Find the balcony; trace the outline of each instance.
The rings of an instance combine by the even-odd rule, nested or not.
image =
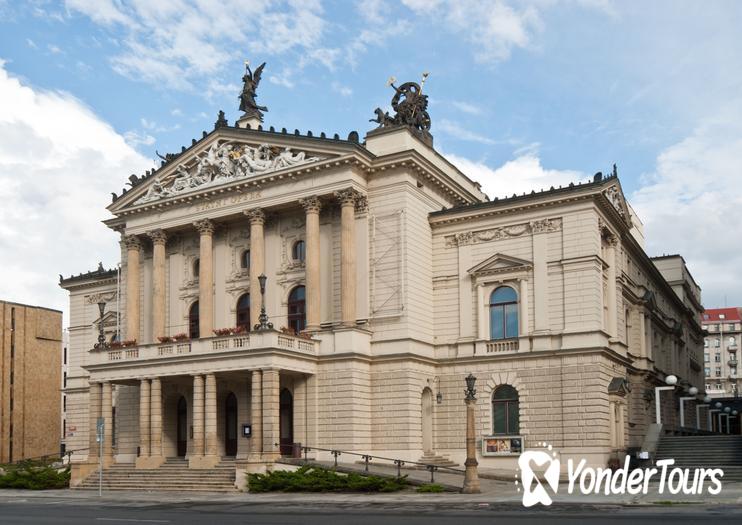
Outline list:
[[[517,352],[519,348],[519,339],[507,339],[505,340],[487,341],[485,344],[486,353],[494,353]]]
[[[285,350],[306,355],[318,355],[320,341],[297,337],[271,330],[223,337],[213,337],[181,342],[144,344],[133,347],[91,351],[88,364],[99,365],[107,363],[138,362],[154,359],[176,359],[180,356],[191,355],[204,355],[228,352],[241,352],[255,350]]]
[[[726,348],[728,352],[732,353],[736,353],[737,349],[737,346],[735,345],[733,346],[729,346]]]
[[[731,359],[727,361],[727,365],[731,367],[737,367],[739,362],[737,359]]]

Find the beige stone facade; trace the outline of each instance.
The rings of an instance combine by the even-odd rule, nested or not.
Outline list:
[[[81,464],[97,455],[97,443],[91,437],[97,416],[110,421],[116,435],[102,444],[106,461],[156,466],[168,457],[184,456],[193,468],[211,467],[223,456],[264,463],[290,451],[291,443],[416,460],[423,456],[445,455],[462,464],[465,452],[464,376],[477,376],[477,435],[480,451],[508,435],[527,447],[546,440],[565,456],[580,456],[602,466],[612,455],[640,446],[654,417],[653,388],[672,372],[685,382],[703,388],[699,289],[692,289],[693,300],[679,296],[644,250],[641,223],[624,199],[618,178],[599,176],[592,182],[490,202],[471,180],[405,126],[370,131],[362,144],[352,135],[346,140],[236,127],[219,127],[115,200],[108,225],[121,234],[121,273],[101,271],[62,280],[71,300],[71,364],[68,383],[68,449],[79,450],[73,458]],[[249,154],[243,151],[262,151],[260,159],[274,159],[273,167],[240,179],[230,170]],[[110,338],[117,311],[128,346],[93,350],[101,320]],[[219,329],[260,323],[260,274],[266,275],[264,307],[273,328],[225,335]],[[480,458],[481,466],[514,466],[517,455],[502,449]],[[211,153],[224,160],[206,184],[192,178],[207,172]],[[673,395],[667,395],[665,426],[676,425]],[[96,304],[104,296],[112,318],[100,320]],[[292,165],[282,164],[270,156],[290,151]],[[243,437],[243,425],[250,425],[251,437]],[[192,189],[177,181],[196,180]],[[163,339],[187,333],[175,342]]]
[[[60,394],[62,357],[62,313],[56,310],[8,302],[0,301],[0,464],[48,455],[53,456],[59,454],[61,433],[60,424],[61,399]]]

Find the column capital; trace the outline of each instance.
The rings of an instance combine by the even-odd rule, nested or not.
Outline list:
[[[252,208],[254,209],[246,210],[243,212],[248,218],[251,224],[264,224],[266,219],[266,215],[262,208]]]
[[[136,235],[123,235],[123,241],[128,251],[129,250],[141,250],[141,242],[140,238]]]
[[[318,196],[311,196],[299,200],[300,205],[303,207],[306,213],[319,213],[322,207],[322,203]]]
[[[213,234],[215,227],[214,222],[209,219],[203,219],[194,222],[193,225],[198,231],[201,235],[209,235]]]
[[[347,189],[336,191],[333,194],[336,199],[340,201],[341,206],[354,206],[361,195],[358,191],[352,188],[347,188]]]
[[[161,244],[164,245],[167,240],[167,235],[165,231],[161,229],[157,229],[146,233],[155,245]]]

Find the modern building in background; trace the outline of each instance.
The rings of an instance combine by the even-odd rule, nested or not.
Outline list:
[[[662,395],[663,425],[676,429],[678,398],[690,385],[703,389],[700,291],[680,256],[655,261],[645,253],[642,224],[625,198],[617,174],[596,174],[592,181],[489,200],[480,187],[433,147],[426,99],[417,83],[394,87],[394,117],[377,108],[378,127],[362,138],[265,128],[246,74],[241,120],[230,126],[221,112],[213,129],[176,154],[166,155],[160,168],[130,179],[130,187],[112,199],[108,227],[120,234],[121,272],[102,269],[59,280],[70,295],[70,367],[67,388],[67,447],[81,451],[73,456],[73,484],[95,470],[100,446],[105,465],[125,464],[144,469],[157,468],[170,458],[183,458],[192,469],[208,469],[231,456],[238,468],[259,468],[295,451],[293,443],[408,460],[465,460],[464,379],[470,372],[477,377],[476,425],[480,467],[515,469],[520,450],[548,441],[566,458],[584,458],[597,467],[640,447],[655,417],[653,391],[670,373],[680,378],[678,392]],[[94,433],[100,417],[107,431],[100,445]],[[122,340],[110,342],[120,322]]]
[[[64,389],[66,388],[68,371],[69,349],[69,330],[64,328],[62,340],[62,355],[61,378],[61,383],[60,388],[61,392],[61,405],[60,409],[61,415],[60,422],[61,434],[61,450],[66,452],[66,441],[67,427],[66,423],[67,397]]]
[[[62,312],[46,308],[0,301],[0,463],[13,462],[28,458],[59,454],[61,432],[60,407],[61,399],[60,395],[62,352]]]
[[[739,357],[742,346],[742,308],[736,307],[705,310],[702,316],[702,326],[708,333],[704,340],[704,371],[706,390],[709,395],[714,398],[727,397],[737,397],[739,392]]]

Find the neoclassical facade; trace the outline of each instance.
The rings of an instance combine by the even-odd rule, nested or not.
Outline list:
[[[230,126],[221,117],[213,130],[142,178],[133,177],[131,190],[114,196],[107,225],[120,234],[121,271],[100,270],[60,280],[70,293],[71,309],[67,450],[75,450],[77,480],[91,469],[101,446],[105,464],[126,463],[153,469],[170,457],[185,457],[192,468],[210,468],[229,456],[246,465],[263,465],[292,452],[293,443],[412,460],[444,456],[461,465],[465,455],[464,377],[471,372],[477,377],[477,424],[481,467],[514,467],[519,449],[547,441],[565,456],[585,457],[597,465],[640,444],[654,419],[652,391],[669,372],[702,389],[703,333],[700,326],[700,289],[688,286],[691,298],[679,296],[644,250],[641,223],[625,200],[617,176],[596,175],[593,181],[491,201],[470,178],[434,149],[428,131],[387,117],[361,141],[355,131],[346,139],[263,128],[255,115]],[[99,417],[111,431],[97,444],[94,431]],[[665,425],[676,424],[669,395]],[[107,344],[95,346],[101,327]],[[107,303],[102,319],[97,303]]]

